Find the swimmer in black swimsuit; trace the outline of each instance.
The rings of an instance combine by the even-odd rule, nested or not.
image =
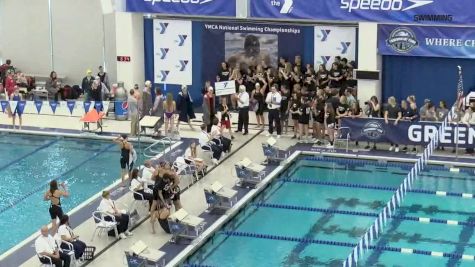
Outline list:
[[[58,184],[56,180],[52,180],[50,183],[50,189],[45,193],[44,198],[45,201],[50,201],[51,206],[50,204],[49,212],[51,217],[52,223],[52,233],[56,233],[57,231],[57,222],[56,224],[57,219],[61,219],[63,215],[63,211],[61,206],[61,202],[60,198],[63,196],[66,197],[70,196],[64,183],[59,184],[63,190],[59,190],[58,188]]]
[[[129,162],[130,160],[131,145],[128,141],[127,139],[128,139],[127,135],[123,134],[116,139],[112,140],[119,145],[121,150],[120,164],[121,168],[121,172],[122,186],[125,186],[124,181],[125,183],[126,178],[126,174],[130,172]]]

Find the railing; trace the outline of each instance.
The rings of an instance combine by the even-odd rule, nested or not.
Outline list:
[[[387,223],[388,219],[394,217],[397,208],[399,208],[407,193],[411,189],[414,182],[427,164],[428,160],[439,143],[439,134],[442,133],[452,117],[456,106],[458,105],[458,101],[457,101],[447,115],[442,123],[434,134],[426,148],[425,148],[421,157],[419,157],[414,166],[410,171],[381,212],[378,215],[374,222],[364,234],[343,263],[344,267],[356,266],[358,262],[363,256],[373,245],[373,241],[377,239],[383,231]],[[459,77],[458,90],[463,92],[463,85],[462,70],[459,65]]]
[[[165,137],[161,139],[152,144],[145,148],[143,152],[144,156],[148,158],[152,158],[156,156],[157,154],[171,152],[172,150],[173,141],[169,137]]]

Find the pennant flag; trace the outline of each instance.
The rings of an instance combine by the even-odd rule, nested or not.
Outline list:
[[[102,111],[103,105],[102,107],[102,102],[100,101],[95,101],[94,108],[95,106],[95,108],[98,112]]]
[[[38,113],[39,114],[41,110],[43,103],[43,101],[37,100],[35,101],[34,102],[35,106]]]
[[[104,101],[102,102],[103,106],[103,111],[106,112],[108,111],[110,103],[110,101]]]
[[[7,101],[1,101],[0,104],[1,102],[2,112],[6,112],[5,111],[7,108],[9,104],[9,102]]]
[[[49,104],[53,112],[54,115],[56,110],[56,109],[58,105],[58,102],[54,101],[49,101]]]
[[[85,113],[89,112],[90,106],[91,106],[91,102],[89,101],[85,101],[83,105],[84,105],[84,107]]]
[[[18,102],[19,101],[10,101],[10,107],[12,112],[14,112],[16,109]]]
[[[17,110],[20,115],[24,113],[23,112],[25,108],[27,102],[25,101],[18,101]]]
[[[72,115],[73,111],[75,107],[75,102],[74,100],[71,100],[67,101],[67,106],[69,110],[71,115]]]

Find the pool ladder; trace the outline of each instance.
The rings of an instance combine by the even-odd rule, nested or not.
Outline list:
[[[148,158],[152,158],[156,156],[161,153],[165,154],[172,151],[172,146],[174,142],[172,141],[170,137],[165,137],[159,140],[145,148],[143,152],[144,156]]]

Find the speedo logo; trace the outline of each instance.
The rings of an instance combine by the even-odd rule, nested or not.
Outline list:
[[[427,5],[432,4],[435,0],[341,0],[341,4],[340,8],[346,10],[351,13],[352,11],[363,10],[371,10],[394,11],[406,11]]]
[[[152,5],[155,5],[155,3],[174,3],[191,4],[205,4],[213,1],[215,0],[144,0],[144,2],[151,2]]]

